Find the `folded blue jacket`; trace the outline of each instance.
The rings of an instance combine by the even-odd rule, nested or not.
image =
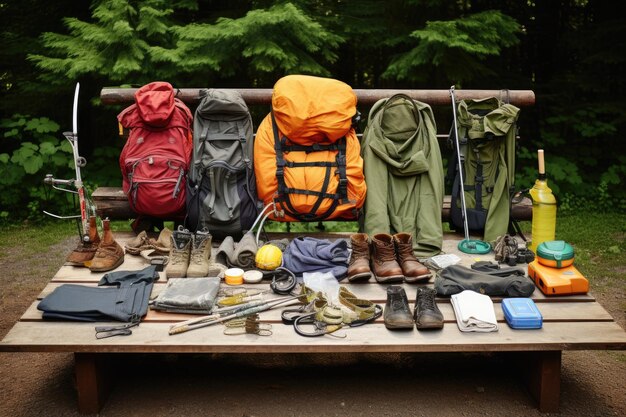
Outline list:
[[[340,239],[333,241],[308,237],[300,237],[293,240],[288,246],[283,255],[283,266],[299,276],[306,272],[331,272],[337,279],[341,279],[346,275],[349,259],[348,242],[344,239]]]

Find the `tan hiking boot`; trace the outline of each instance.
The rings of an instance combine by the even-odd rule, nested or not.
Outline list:
[[[120,245],[116,242],[110,229],[110,222],[108,218],[103,221],[103,237],[94,256],[89,265],[89,269],[93,272],[105,272],[116,268],[122,264],[124,260],[124,251]]]
[[[369,280],[371,278],[372,274],[370,267],[370,257],[369,238],[367,234],[362,233],[359,233],[351,235],[351,243],[352,251],[347,272],[347,277],[350,282],[365,281]]]
[[[186,276],[188,267],[192,242],[192,234],[181,226],[177,230],[172,233],[171,240],[171,249],[168,263],[165,270],[167,278],[180,278]]]
[[[89,223],[89,242],[80,242],[77,246],[68,256],[66,260],[69,265],[85,267],[85,263],[92,260],[101,241],[98,233],[96,220],[96,216],[90,216]]]
[[[401,267],[396,260],[395,247],[391,234],[377,234],[372,237],[371,256],[371,268],[378,283],[401,282],[404,278]]]
[[[212,236],[207,229],[198,232],[192,236],[192,241],[189,264],[186,276],[189,277],[207,277],[209,273],[211,252]]]
[[[398,233],[393,236],[393,238],[396,248],[397,259],[405,277],[405,281],[409,283],[422,281],[426,281],[431,278],[431,274],[427,267],[420,263],[414,255],[412,245],[412,235],[409,233]]]

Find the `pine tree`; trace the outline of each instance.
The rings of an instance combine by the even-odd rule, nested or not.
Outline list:
[[[400,54],[392,61],[383,75],[384,77],[400,80],[417,81],[436,78],[434,74],[438,73],[451,82],[461,82],[469,80],[480,75],[495,74],[495,72],[480,62],[489,56],[498,56],[504,48],[513,46],[519,42],[518,35],[521,31],[520,25],[512,18],[498,11],[488,10],[457,19],[445,21],[428,21],[425,28],[413,31],[410,35],[416,45],[408,51]]]
[[[188,72],[213,70],[222,76],[231,76],[239,72],[253,79],[264,73],[271,73],[277,76],[287,73],[304,73],[329,76],[330,73],[323,63],[333,63],[337,58],[335,51],[344,38],[333,33],[314,20],[301,9],[291,3],[279,3],[267,9],[253,9],[240,18],[220,18],[213,24],[192,24],[176,28],[176,34],[179,38],[176,49],[168,52],[163,51],[163,56],[171,62],[182,61],[182,68]]]
[[[174,45],[174,37],[170,28],[173,24],[170,18],[174,11],[173,7],[192,9],[197,7],[195,2],[190,0],[171,2],[164,0],[104,0],[97,3],[91,15],[96,22],[90,23],[72,17],[63,19],[70,34],[46,33],[42,34],[42,42],[50,52],[49,56],[34,54],[29,56],[52,82],[60,77],[74,79],[89,74],[96,74],[117,82],[141,82],[174,74],[174,68],[158,64],[167,60],[161,55],[165,47]]]
[[[272,74],[272,78],[288,73],[297,72],[330,76],[330,71],[324,66],[337,60],[336,50],[343,38],[331,32],[295,5],[281,2],[266,9],[254,9],[237,18],[220,17],[212,23],[204,22],[184,24],[173,19],[175,9],[196,10],[197,2],[190,0],[171,2],[160,0],[101,0],[92,11],[93,22],[87,22],[74,18],[63,19],[70,34],[44,33],[41,38],[50,55],[34,54],[28,57],[39,67],[50,82],[63,78],[75,79],[85,75],[97,75],[114,82],[127,83],[143,83],[156,79],[176,80],[201,75],[204,82],[211,73],[216,78],[224,78],[237,74],[253,79],[264,73]]]

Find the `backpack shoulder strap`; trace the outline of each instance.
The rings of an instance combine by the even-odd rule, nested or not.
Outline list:
[[[346,138],[342,137],[333,144],[325,145],[316,144],[312,146],[286,145],[286,138],[281,138],[273,113],[271,113],[272,125],[274,137],[274,146],[276,157],[277,196],[274,200],[279,203],[284,203],[283,209],[290,216],[302,221],[317,221],[325,219],[332,214],[339,203],[347,200],[347,190],[346,147]],[[303,168],[313,166],[326,168],[323,184],[320,191],[316,191],[287,187],[284,177],[284,168]],[[337,150],[337,154],[334,162],[325,161],[313,162],[296,162],[286,161],[283,152],[288,149],[290,151],[297,151],[312,152],[322,150]],[[314,205],[308,213],[300,213],[293,206],[288,194],[312,195],[318,197]],[[333,167],[336,167],[339,178],[337,193],[327,193]],[[329,208],[322,214],[316,213],[325,198],[334,200]]]

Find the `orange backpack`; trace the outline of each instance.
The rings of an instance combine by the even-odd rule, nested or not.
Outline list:
[[[301,75],[291,75],[282,78],[275,84],[272,99],[272,112],[263,120],[258,129],[254,145],[254,163],[258,197],[265,205],[275,202],[275,212],[270,216],[273,220],[286,221],[315,221],[337,219],[356,220],[365,200],[366,186],[363,171],[363,161],[360,155],[360,146],[353,127],[353,120],[357,113],[356,106],[357,98],[349,85],[337,80]],[[276,212],[282,213],[280,217],[276,216]]]

